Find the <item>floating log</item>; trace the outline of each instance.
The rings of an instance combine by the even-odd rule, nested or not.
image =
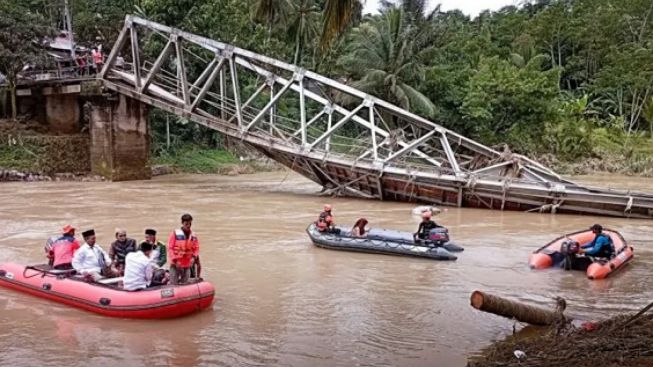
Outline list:
[[[566,321],[564,314],[565,302],[562,298],[557,299],[558,303],[557,309],[553,311],[505,299],[498,296],[492,295],[479,291],[474,291],[471,295],[470,300],[471,304],[475,309],[514,319],[534,325],[539,325],[543,326],[552,325],[560,321]]]

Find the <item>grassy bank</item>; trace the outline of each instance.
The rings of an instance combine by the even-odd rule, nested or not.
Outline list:
[[[631,176],[653,177],[653,139],[646,136],[633,136],[629,137],[614,135],[608,136],[591,136],[591,151],[584,157],[577,157],[573,158],[551,154],[545,154],[538,157],[538,161],[561,174],[579,175],[603,173],[612,173]]]
[[[0,134],[0,167],[27,172],[34,172],[43,174],[68,173],[86,173],[90,171],[89,144],[87,135],[54,136],[44,135],[22,135]]]
[[[225,150],[205,148],[205,147],[185,145],[185,146],[162,151],[152,157],[151,162],[152,165],[164,165],[171,166],[176,172],[191,173],[218,174],[234,175],[274,170],[276,166],[254,160],[242,160],[232,152]]]

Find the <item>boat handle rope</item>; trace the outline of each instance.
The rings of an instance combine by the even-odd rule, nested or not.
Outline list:
[[[40,273],[44,278],[46,275],[48,273],[41,269],[39,269],[33,266],[26,266],[23,272],[23,277],[26,279],[32,278],[38,276]],[[32,275],[28,276],[26,274],[28,270],[32,270],[36,271],[36,273]]]

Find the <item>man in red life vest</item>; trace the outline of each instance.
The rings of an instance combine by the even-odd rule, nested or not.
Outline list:
[[[197,272],[196,276],[199,277],[200,273],[199,250],[199,242],[197,237],[192,233],[191,229],[193,217],[189,214],[184,214],[181,218],[181,228],[175,230],[170,234],[168,242],[168,257],[171,261],[170,270],[170,280],[171,284],[180,284],[187,283],[190,277],[190,269],[192,265],[197,266]]]
[[[316,224],[318,231],[326,233],[332,233],[339,234],[341,229],[336,228],[335,225],[333,216],[331,212],[332,210],[332,205],[328,204],[324,204],[324,211],[320,213]]]
[[[75,228],[70,225],[66,225],[62,230],[62,235],[51,237],[46,243],[45,250],[50,264],[54,269],[63,270],[68,270],[72,269],[72,261],[75,251],[80,248],[80,244],[75,238]]]

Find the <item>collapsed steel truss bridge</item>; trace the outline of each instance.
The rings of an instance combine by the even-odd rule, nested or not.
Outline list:
[[[340,82],[293,65],[221,42],[129,15],[100,75],[106,88],[205,126],[241,141],[323,186],[327,194],[350,195],[373,199],[409,201],[446,205],[529,211],[578,213],[653,219],[653,195],[585,187],[565,179],[546,167],[522,155],[511,153],[507,148],[499,151],[474,141],[408,111]]]

